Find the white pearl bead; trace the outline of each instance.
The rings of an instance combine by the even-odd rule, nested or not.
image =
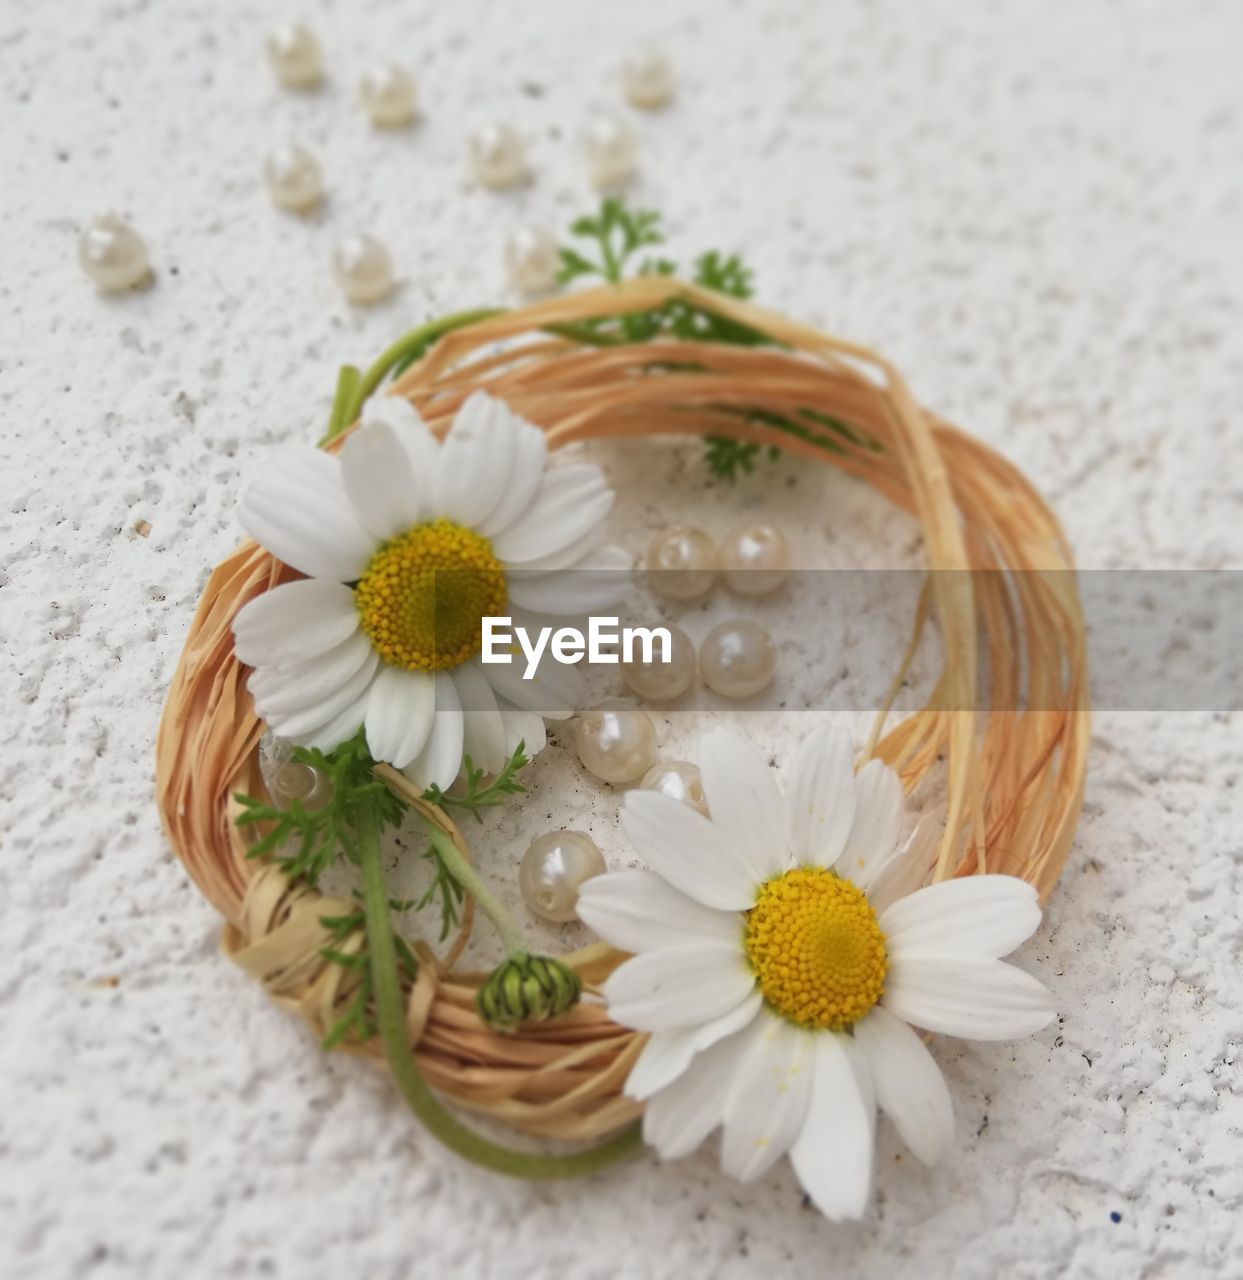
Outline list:
[[[265,42],[267,57],[281,85],[293,89],[312,89],[319,85],[323,77],[323,64],[321,48],[315,34],[302,24],[286,24],[269,32]]]
[[[576,720],[574,727],[575,747],[582,763],[597,779],[614,784],[630,782],[641,777],[654,763],[657,748],[655,727],[649,716],[641,710],[609,707],[587,711]]]
[[[700,771],[694,764],[675,760],[658,762],[643,777],[640,784],[641,789],[652,790],[668,796],[686,805],[704,816],[708,816],[708,808],[700,777]]]
[[[510,126],[502,123],[493,123],[476,130],[469,139],[469,150],[472,167],[477,180],[484,185],[495,190],[507,189],[520,183],[526,176],[525,148],[521,138]]]
[[[411,75],[397,63],[385,62],[365,72],[360,83],[360,96],[363,106],[374,125],[380,128],[397,128],[407,125],[414,119],[417,109],[417,97],[415,83]]]
[[[757,597],[769,594],[779,588],[786,579],[790,565],[790,553],[787,541],[778,529],[768,523],[740,525],[727,534],[720,544],[720,560],[723,578],[727,587],[739,595]]]
[[[549,833],[534,839],[524,856],[519,869],[519,886],[525,902],[536,915],[553,922],[562,923],[576,919],[576,907],[579,888],[587,880],[608,870],[604,858],[593,840],[584,831],[564,830]]]
[[[276,148],[265,160],[263,172],[267,189],[271,199],[279,208],[296,213],[306,213],[318,204],[323,194],[323,180],[319,163],[311,152],[296,143]]]
[[[293,761],[289,761],[280,767],[272,777],[269,786],[273,801],[281,806],[287,807],[294,800],[300,801],[305,809],[312,810],[321,808],[331,800],[333,788],[329,778],[313,766]]]
[[[615,188],[627,182],[634,174],[637,162],[637,142],[633,131],[626,121],[610,116],[599,116],[589,123],[584,140],[590,179],[598,189]]]
[[[656,641],[653,646],[653,662],[644,662],[640,654],[636,655],[636,661],[622,664],[622,675],[629,688],[639,697],[651,701],[664,701],[678,697],[689,687],[694,677],[696,662],[696,654],[694,644],[684,630],[675,625],[661,624],[669,630],[671,642],[670,661],[662,661],[663,645]]]
[[[704,683],[715,692],[729,698],[743,698],[759,692],[772,680],[776,665],[776,648],[769,634],[763,627],[751,620],[737,619],[723,622],[714,627],[703,640],[699,652],[699,669]]]
[[[392,260],[388,249],[373,236],[362,234],[352,234],[339,241],[332,253],[332,269],[338,285],[349,301],[360,305],[369,305],[379,301],[391,291],[394,281]]]
[[[524,294],[533,295],[544,293],[555,287],[560,263],[557,243],[552,234],[542,227],[521,227],[512,232],[505,243],[504,256],[506,269],[513,286]]]
[[[101,291],[118,292],[135,287],[146,279],[150,271],[148,251],[144,241],[132,227],[117,216],[109,214],[92,219],[81,233],[78,246],[79,262],[84,272]]]
[[[630,105],[642,109],[657,109],[666,105],[672,97],[674,89],[674,72],[669,60],[661,51],[651,48],[641,48],[631,53],[623,62],[621,72],[623,93]]]
[[[699,599],[711,590],[717,578],[718,556],[713,542],[704,531],[688,526],[674,526],[656,536],[649,545],[646,562],[650,586],[655,594],[669,599],[684,601]]]

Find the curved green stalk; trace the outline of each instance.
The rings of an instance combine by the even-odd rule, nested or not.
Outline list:
[[[364,907],[377,1021],[392,1074],[407,1104],[424,1126],[448,1148],[479,1166],[510,1176],[538,1180],[561,1179],[589,1175],[637,1152],[642,1146],[637,1122],[593,1149],[561,1155],[524,1153],[495,1144],[460,1122],[443,1106],[420,1073],[410,1045],[380,850],[379,829],[374,816],[368,813],[359,818],[358,852],[363,884]]]
[[[453,878],[487,916],[496,929],[509,956],[529,950],[526,940],[508,912],[503,908],[474,867],[464,858],[451,838],[436,825],[426,822],[428,838],[440,860]]]

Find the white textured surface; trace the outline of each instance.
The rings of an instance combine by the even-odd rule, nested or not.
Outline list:
[[[265,5],[8,0],[0,11],[0,637],[5,750],[0,770],[0,1248],[10,1277],[646,1275],[1197,1276],[1241,1273],[1241,1114],[1239,723],[1228,715],[1099,717],[1082,833],[1043,930],[1022,961],[1056,985],[1064,1024],[1017,1046],[936,1045],[958,1104],[958,1146],[948,1167],[929,1175],[883,1136],[876,1203],[862,1226],[833,1229],[804,1207],[787,1169],[744,1191],[719,1178],[711,1151],[666,1170],[643,1160],[583,1186],[524,1188],[467,1169],[420,1137],[379,1073],[319,1050],[216,953],[217,923],[166,850],[151,802],[151,744],[165,686],[208,567],[232,545],[236,486],[274,439],[312,437],[326,417],[336,364],[367,358],[412,321],[499,295],[501,235],[521,214],[558,226],[592,202],[572,142],[585,108],[619,99],[612,74],[624,48],[647,36],[671,53],[683,84],[673,110],[641,120],[642,200],[665,211],[678,250],[742,248],[756,265],[764,301],[884,348],[929,402],[1003,449],[1052,497],[1085,564],[1114,566],[1238,566],[1243,330],[1242,10],[1234,3],[640,4],[304,4],[326,47],[332,85],[317,97],[278,94],[260,56]],[[99,300],[77,270],[73,235],[87,215],[115,205],[148,236],[159,281],[147,294]],[[342,305],[326,270],[332,236],[358,224],[386,239],[408,283],[389,305],[365,314]],[[262,151],[289,134],[318,149],[332,188],[328,207],[306,225],[272,211],[257,180]],[[469,191],[463,177],[466,128],[498,115],[526,133],[538,180],[514,198]],[[371,134],[353,96],[360,68],[393,51],[419,74],[426,121],[411,134]],[[852,487],[825,481],[833,555],[910,554],[909,533]]]

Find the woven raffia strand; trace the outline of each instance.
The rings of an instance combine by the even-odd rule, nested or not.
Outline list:
[[[550,448],[588,439],[688,434],[730,436],[840,466],[916,517],[924,532],[929,570],[930,574],[926,608],[939,627],[945,665],[928,703],[868,745],[897,770],[908,792],[943,758],[947,791],[945,826],[931,879],[988,871],[1021,876],[1047,898],[1067,857],[1081,808],[1089,728],[1084,634],[1070,551],[1053,515],[1023,476],[991,450],[917,405],[897,371],[876,354],[753,306],[665,278],[645,278],[552,300],[475,323],[444,336],[388,389],[407,398],[436,433],[443,433],[467,395],[482,387],[546,430]],[[208,581],[169,694],[157,744],[157,797],[170,842],[200,889],[226,919],[224,949],[282,1004],[299,1012],[322,1034],[336,1020],[358,977],[319,955],[330,939],[319,919],[349,908],[246,858],[247,836],[234,825],[234,793],[265,794],[257,756],[262,731],[232,646],[231,621],[247,600],[296,575],[251,542],[227,557]],[[438,959],[421,943],[419,973],[409,990],[408,1023],[420,1070],[447,1098],[533,1135],[590,1140],[620,1128],[639,1111],[620,1091],[643,1038],[611,1022],[598,1002],[585,1001],[565,1017],[500,1036],[480,1024],[472,1001],[481,976],[455,967],[471,923],[468,916],[452,948]],[[678,298],[769,335],[778,346],[750,347],[690,342],[593,346],[548,333],[600,316],[648,310]],[[763,423],[751,411],[790,416],[808,408],[847,424],[864,444],[800,418],[834,450]],[[592,992],[623,956],[598,945],[569,957]],[[419,811],[467,850],[449,817],[407,793]],[[980,657],[990,672],[990,709],[975,711]],[[395,788],[405,779],[381,769]]]

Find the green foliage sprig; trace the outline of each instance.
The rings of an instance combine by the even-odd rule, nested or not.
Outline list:
[[[485,782],[485,772],[474,764],[468,754],[464,758],[464,791],[458,796],[434,786],[425,793],[425,799],[441,808],[457,808],[470,812],[478,821],[482,821],[481,810],[502,804],[508,796],[525,793],[527,787],[516,779],[516,774],[529,763],[524,742],[520,741],[509,759],[491,781]]]
[[[374,1017],[374,989],[370,952],[365,931],[365,909],[361,907],[344,915],[320,917],[320,923],[332,934],[332,941],[319,952],[324,959],[358,975],[358,983],[342,1015],[327,1032],[321,1043],[326,1051],[345,1043],[363,1043],[379,1033]],[[413,983],[417,975],[418,962],[407,942],[399,935],[393,935],[399,969],[404,978]],[[408,908],[410,903],[390,900],[389,905],[392,910],[400,912]],[[343,949],[355,935],[362,935],[358,949],[347,951]]]

